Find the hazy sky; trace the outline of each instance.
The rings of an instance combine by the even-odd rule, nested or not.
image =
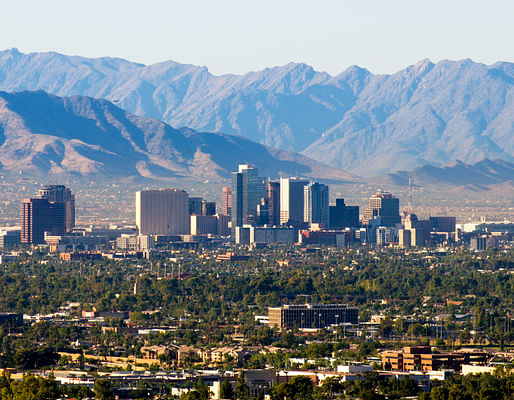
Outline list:
[[[287,63],[291,61],[307,63],[335,75],[354,63],[377,73],[391,73],[425,58],[433,60],[469,58],[489,64],[499,61],[514,61],[514,0],[318,0],[258,0],[167,0],[0,0],[0,50],[15,47],[24,52],[51,51],[91,57],[106,56],[120,57],[148,64],[171,59],[182,63],[206,65],[213,74],[241,73]]]

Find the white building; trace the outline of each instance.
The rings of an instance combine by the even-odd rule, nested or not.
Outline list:
[[[188,195],[186,191],[175,189],[161,189],[157,190],[152,190],[138,191],[136,194],[136,223],[139,235],[182,235],[189,234],[189,208]]]
[[[154,237],[150,235],[133,235],[123,234],[116,239],[116,248],[122,250],[142,251],[146,251],[151,250],[155,248],[155,244]]]
[[[304,222],[304,187],[308,185],[310,181],[300,178],[280,178],[280,224],[300,224]]]

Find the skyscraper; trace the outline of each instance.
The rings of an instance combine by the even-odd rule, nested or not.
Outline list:
[[[308,180],[297,178],[280,178],[280,223],[283,224],[300,225],[304,223],[304,187],[309,184]]]
[[[189,214],[192,215],[202,215],[202,205],[203,199],[200,197],[189,197],[188,201],[189,207]]]
[[[257,206],[257,214],[256,225],[265,225],[270,223],[269,204],[269,199],[266,197],[262,197],[264,198],[261,198],[260,202]]]
[[[20,239],[21,243],[34,244],[39,244],[44,243],[44,233],[49,230],[50,224],[50,204],[47,199],[41,199],[37,198],[33,199],[27,198],[23,200],[21,207],[21,237]]]
[[[232,215],[231,214],[232,204],[232,192],[231,187],[223,187],[222,192],[222,214],[228,216]]]
[[[312,183],[312,184],[304,186],[304,221],[310,223],[320,223],[328,228],[329,222],[329,187],[326,185],[318,183]]]
[[[265,197],[265,187],[263,179],[258,176],[258,170],[249,164],[240,164],[238,172],[232,173],[232,185],[231,189],[232,197],[232,227],[241,226],[244,224],[251,224],[255,223],[257,215],[257,207],[262,197]]]
[[[44,243],[44,235],[46,231],[53,235],[63,235],[74,227],[75,221],[74,197],[69,189],[62,185],[49,185],[40,189],[36,198],[28,198],[24,199],[21,205],[21,243],[38,244]]]
[[[47,199],[54,207],[56,214],[59,207],[58,204],[62,204],[62,212],[65,214],[56,218],[64,218],[65,232],[70,232],[75,225],[75,198],[70,189],[63,185],[49,185],[39,189],[37,198]]]
[[[203,200],[202,203],[202,211],[201,215],[206,216],[212,216],[216,214],[216,202],[214,202]]]
[[[269,224],[274,225],[280,225],[280,181],[266,181],[266,194],[268,201]]]
[[[233,172],[231,176],[231,195],[232,205],[231,212],[232,228],[243,225],[243,180],[242,173],[238,172]]]
[[[189,206],[188,195],[186,191],[175,189],[161,189],[157,190],[150,190],[138,191],[136,194],[136,224],[140,235],[174,235],[189,234]]]
[[[399,199],[395,197],[390,193],[379,191],[369,199],[369,205],[366,209],[363,224],[368,225],[370,220],[377,218],[380,218],[380,225],[385,226],[393,226],[402,221],[399,212]]]
[[[329,206],[329,227],[332,229],[342,229],[348,227],[359,227],[359,206],[345,206],[345,199],[339,198],[341,199],[336,199],[336,204],[332,206]]]

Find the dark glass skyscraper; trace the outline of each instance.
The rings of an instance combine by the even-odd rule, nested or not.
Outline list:
[[[345,205],[345,200],[341,198],[342,199],[336,199],[336,204],[329,207],[329,227],[332,229],[342,229],[348,227],[359,227],[359,206],[349,206]]]
[[[202,205],[203,199],[200,197],[189,197],[188,202],[189,206],[189,215],[202,215]]]
[[[280,181],[266,181],[266,189],[268,201],[269,215],[269,224],[278,226],[280,223]]]
[[[327,229],[329,224],[329,187],[326,185],[318,183],[314,183],[304,187],[304,221],[310,223],[322,223]]]
[[[59,218],[64,218],[64,232],[70,232],[75,225],[75,205],[74,201],[75,199],[70,189],[63,185],[49,185],[39,189],[37,197],[43,199],[47,199],[54,209],[54,213],[62,212],[64,214]],[[61,212],[58,208],[62,208]]]
[[[232,227],[241,226],[244,224],[252,224],[256,222],[257,216],[257,206],[262,198],[266,195],[264,180],[258,176],[258,170],[249,164],[240,164],[238,172],[232,173]]]

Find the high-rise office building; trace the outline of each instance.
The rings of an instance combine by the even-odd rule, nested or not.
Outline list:
[[[214,202],[203,200],[202,203],[202,216],[212,216],[216,214],[216,202]]]
[[[50,223],[50,204],[47,199],[41,199],[37,198],[33,199],[27,198],[23,200],[21,207],[21,235],[20,239],[21,243],[34,244],[39,244],[44,243],[44,235],[46,231],[49,231]]]
[[[256,222],[257,216],[257,207],[261,198],[265,197],[265,185],[263,179],[258,176],[258,170],[249,164],[240,164],[238,172],[232,173],[232,185],[231,189],[232,197],[232,227],[241,226],[244,224],[252,224]]]
[[[408,229],[401,229],[398,231],[399,241],[399,246],[403,248],[407,248],[411,247],[411,231]]]
[[[47,199],[53,206],[55,213],[62,211],[62,216],[53,216],[54,220],[59,220],[64,219],[64,232],[70,232],[75,225],[75,199],[70,189],[63,185],[49,185],[39,189],[37,198]],[[62,205],[62,210],[60,205]]]
[[[332,229],[343,229],[347,227],[359,227],[359,206],[349,206],[345,205],[345,200],[341,198],[336,200],[336,204],[329,207],[329,227]]]
[[[299,178],[280,178],[280,224],[301,225],[305,222],[304,217],[304,187],[308,185],[310,181]]]
[[[280,225],[280,181],[266,181],[266,196],[268,200],[268,205],[269,221],[268,223],[272,225]]]
[[[446,216],[442,216],[438,217],[436,216],[434,217],[430,217],[431,224],[432,226],[432,230],[436,231],[437,232],[455,232],[456,224],[456,218],[454,217]]]
[[[231,212],[232,228],[243,225],[243,184],[242,173],[238,172],[233,172],[231,176],[231,197],[232,203]]]
[[[202,207],[203,199],[200,197],[189,197],[188,201],[189,215],[202,215]]]
[[[40,189],[36,198],[28,198],[24,199],[21,205],[21,233],[20,237],[21,243],[34,244],[39,244],[44,243],[45,232],[55,235],[63,235],[74,227],[75,219],[74,197],[69,189],[62,185],[49,185]]]
[[[304,221],[310,223],[310,224],[315,223],[323,224],[327,229],[329,225],[329,189],[327,185],[317,183],[313,183],[304,187]]]
[[[232,215],[231,214],[232,204],[232,192],[231,187],[223,187],[222,192],[222,214],[228,216]]]
[[[161,189],[157,190],[150,190],[138,191],[136,194],[136,224],[140,235],[185,235],[189,234],[189,206],[188,195],[186,191],[175,189]]]
[[[379,246],[384,246],[388,244],[393,243],[397,241],[397,233],[396,229],[392,227],[380,226],[376,228],[375,233],[375,243]]]
[[[193,235],[209,235],[207,234],[218,235],[218,220],[217,216],[213,215],[190,215],[190,234]]]
[[[257,215],[256,224],[259,225],[263,225],[270,224],[269,202],[269,199],[266,197],[262,197],[257,207]]]
[[[394,226],[402,221],[399,212],[399,199],[395,197],[390,193],[379,191],[369,199],[369,205],[366,209],[363,221],[364,225],[368,225],[370,220],[380,218],[380,226]]]

